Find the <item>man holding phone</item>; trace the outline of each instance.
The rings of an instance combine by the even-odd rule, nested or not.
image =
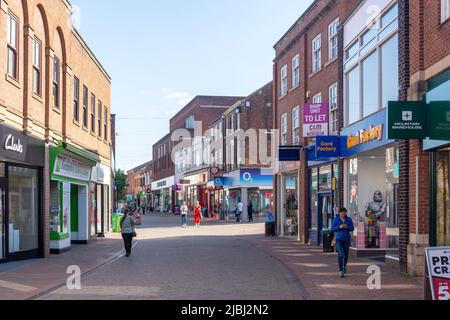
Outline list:
[[[336,244],[338,251],[339,266],[340,272],[340,277],[344,279],[347,269],[346,269],[349,257],[350,244],[351,238],[351,234],[354,230],[354,225],[352,220],[347,214],[347,209],[342,207],[339,211],[339,215],[335,217],[332,227],[332,232],[334,232],[336,236]]]

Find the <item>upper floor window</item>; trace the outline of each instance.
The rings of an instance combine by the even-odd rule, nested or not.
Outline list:
[[[42,56],[42,46],[41,42],[38,38],[34,38],[33,41],[33,76],[32,80],[33,92],[38,95],[41,95],[41,66],[42,62],[41,58]]]
[[[345,78],[345,102],[345,124],[349,125],[371,115],[387,107],[389,101],[394,101],[399,99],[398,68],[398,5],[396,4],[383,11],[374,24],[363,30],[362,35],[352,42],[345,51],[345,62],[344,66]]]
[[[293,144],[297,146],[300,145],[300,113],[299,115],[300,110],[299,106],[298,106],[294,108],[292,112],[292,128],[293,140]]]
[[[321,63],[321,35],[319,34],[312,42],[312,72],[318,72],[321,68],[322,64]]]
[[[234,131],[234,127],[235,129],[234,122],[234,114],[231,114],[230,121],[230,129],[233,133]]]
[[[337,133],[338,129],[338,107],[337,103],[338,95],[338,88],[337,83],[336,83],[329,87],[329,97],[330,117],[330,132],[333,133]]]
[[[195,117],[193,116],[191,116],[186,119],[186,129],[194,129],[195,127]]]
[[[18,21],[16,17],[15,18],[10,12],[7,16],[7,51],[8,49],[7,58],[8,56],[7,63],[7,72],[9,76],[13,78],[18,79]]]
[[[85,86],[83,86],[83,125],[86,129],[88,126],[88,88]]]
[[[52,85],[53,91],[53,99],[54,107],[59,108],[60,106],[60,60],[55,56],[53,59],[53,87]]]
[[[76,77],[74,77],[74,95],[73,114],[73,118],[77,123],[79,120],[79,79]]]
[[[108,114],[108,110],[105,106],[104,113],[104,140],[108,141],[108,118],[109,120]]]
[[[287,134],[288,128],[287,129],[288,122],[287,124],[288,117],[286,113],[281,116],[281,145],[283,146],[287,145]]]
[[[98,137],[102,137],[102,110],[103,108],[102,103],[99,99],[98,103],[97,121],[98,133]]]
[[[334,22],[330,24],[329,29],[329,60],[333,60],[333,59],[337,58],[338,52],[338,35],[339,19],[338,19],[334,21]]]
[[[94,94],[91,94],[91,132],[94,133],[95,133],[95,114],[96,102],[96,98]]]
[[[281,96],[283,96],[287,95],[288,87],[288,78],[287,69],[287,65],[286,65],[281,68]]]
[[[321,104],[322,102],[322,94],[320,93],[318,93],[312,97],[312,103],[315,104]]]
[[[450,0],[441,0],[441,23],[443,23],[450,19]]]
[[[292,88],[295,88],[299,86],[300,82],[300,59],[299,55],[297,55],[293,58],[292,63]]]

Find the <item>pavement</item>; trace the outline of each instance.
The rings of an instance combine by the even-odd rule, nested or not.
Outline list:
[[[336,254],[324,254],[320,248],[302,245],[294,240],[283,238],[264,238],[264,224],[260,221],[253,224],[228,222],[205,219],[200,228],[194,227],[191,218],[189,228],[180,228],[180,218],[167,214],[153,214],[143,216],[143,225],[137,229],[138,237],[134,243],[133,254],[128,258],[124,257],[120,235],[113,234],[84,246],[75,246],[70,252],[42,260],[34,260],[4,267],[0,266],[0,299],[79,300],[139,299],[150,300],[347,300],[422,300],[422,283],[420,279],[404,277],[391,265],[365,259],[354,259],[350,261],[348,278],[342,279],[338,278]],[[65,284],[68,278],[67,269],[71,265],[81,266],[81,290],[69,290]],[[367,268],[377,264],[381,271],[381,290],[369,290],[367,286],[368,275]]]

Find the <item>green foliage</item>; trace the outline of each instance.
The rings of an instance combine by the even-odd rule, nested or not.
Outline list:
[[[116,194],[116,197],[117,201],[124,200],[126,195],[127,181],[127,174],[123,171],[119,169],[115,173]]]

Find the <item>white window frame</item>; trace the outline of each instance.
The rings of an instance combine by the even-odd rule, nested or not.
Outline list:
[[[330,61],[336,59],[338,55],[338,34],[339,22],[339,18],[338,18],[332,22],[329,26],[328,28],[329,36],[329,59]]]
[[[315,73],[320,71],[322,66],[321,55],[321,46],[322,48],[321,34],[317,35],[312,41],[312,72]]]
[[[287,65],[285,65],[281,68],[280,72],[281,80],[281,92],[280,90],[281,97],[283,97],[287,95],[288,91],[288,78]]]
[[[287,124],[288,117],[287,113],[285,113],[281,115],[281,145],[283,146],[287,145],[287,133],[288,129],[287,128],[288,122]]]
[[[321,104],[322,102],[322,93],[320,92],[316,94],[312,97],[312,99],[311,100],[313,104]]]
[[[443,23],[450,19],[450,0],[441,0],[441,23]]]
[[[298,53],[292,60],[292,87],[293,89],[298,87],[300,84],[300,57]]]
[[[333,133],[337,133],[339,129],[338,126],[339,119],[338,118],[338,88],[338,83],[335,83],[329,87],[329,95],[330,115],[330,132]],[[334,120],[332,116],[332,115],[334,114],[335,115]]]
[[[292,110],[292,141],[293,145],[299,145],[300,143],[300,107],[298,106]],[[298,130],[298,134],[296,134],[296,130]]]
[[[34,93],[40,96],[41,94],[41,77],[42,55],[42,42],[36,36],[33,40],[33,74],[32,79],[33,83],[32,88]]]
[[[7,17],[7,74],[11,77],[18,80],[19,68],[18,48],[19,38],[20,33],[19,30],[19,19],[14,15],[10,12],[8,12]],[[10,51],[13,56],[13,61],[11,61]],[[14,29],[12,25],[14,21]]]

